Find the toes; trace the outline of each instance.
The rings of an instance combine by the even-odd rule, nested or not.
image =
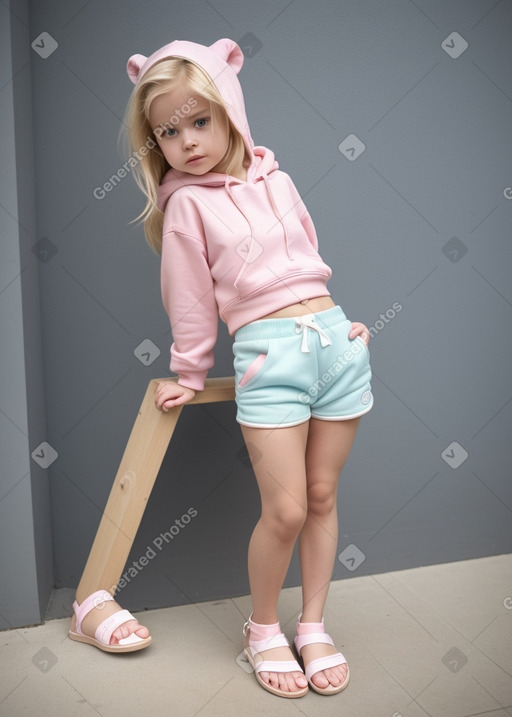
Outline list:
[[[311,679],[316,686],[324,689],[330,686],[338,687],[346,680],[347,670],[346,664],[342,666],[338,666],[324,670],[314,674]]]
[[[312,675],[311,679],[314,684],[318,687],[324,689],[328,687],[330,683],[325,675],[324,671],[320,671]]]
[[[119,641],[125,637],[123,630],[123,626],[119,626],[121,627],[116,628],[112,634],[110,641],[110,644],[113,645],[117,644]]]
[[[279,673],[273,673],[263,672],[259,674],[267,684],[272,687],[276,689],[282,689],[280,685]]]
[[[288,679],[288,675],[285,673],[271,673],[274,681],[273,681],[272,685],[283,691],[288,692],[294,691],[289,683]]]
[[[279,677],[279,689],[289,693],[297,692],[306,687],[308,683],[303,673],[296,671],[298,672],[286,673],[277,673],[276,677]]]
[[[147,628],[143,626],[140,626],[137,620],[130,620],[118,627],[112,634],[110,642],[111,645],[117,644],[121,640],[128,637],[134,633],[143,639],[149,637],[149,632]]]
[[[292,692],[297,689],[295,683],[294,679],[290,673],[280,673],[280,689],[287,692]]]
[[[348,672],[348,666],[345,664],[331,668],[337,680],[336,686],[338,686],[344,682],[347,676]],[[330,679],[329,675],[326,676]],[[331,679],[331,683],[334,684],[332,681]]]
[[[259,674],[262,680],[270,686],[285,692],[295,692],[300,690],[307,686],[307,681],[303,673],[299,672],[288,673],[260,672]]]
[[[261,671],[259,674],[259,677],[266,683],[270,685],[271,683],[271,675],[270,673]]]
[[[279,681],[276,674],[274,673],[266,673],[266,677],[265,681],[271,686],[275,688],[279,688]]]
[[[297,688],[302,689],[308,685],[308,682],[305,676],[301,671],[292,673],[294,685],[293,688],[296,692]]]
[[[340,676],[340,672],[339,668],[335,667],[336,668],[331,668],[324,671],[324,674],[329,683],[333,686],[336,687],[340,685],[342,681]]]
[[[278,688],[283,691],[287,692],[291,692],[293,687],[289,684],[288,675],[284,673],[276,673],[275,678]]]
[[[346,679],[348,674],[348,665],[345,664],[339,668],[340,670],[340,676],[341,682],[345,682]]]

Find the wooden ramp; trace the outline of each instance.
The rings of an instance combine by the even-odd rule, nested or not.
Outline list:
[[[156,408],[154,400],[155,391],[159,383],[175,379],[153,379],[149,384],[128,441],[77,591],[77,600],[79,604],[88,596],[97,590],[104,589],[113,594],[123,571],[154,484],[183,407],[179,405],[165,413]],[[185,405],[235,400],[234,377],[206,379],[204,391],[196,393],[196,397]]]

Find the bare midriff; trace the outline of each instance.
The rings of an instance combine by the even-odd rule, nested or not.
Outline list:
[[[296,303],[290,305],[262,317],[260,319],[283,318],[292,318],[297,316],[301,316],[326,310],[335,306],[335,304],[330,296],[321,296],[319,297],[315,297]]]

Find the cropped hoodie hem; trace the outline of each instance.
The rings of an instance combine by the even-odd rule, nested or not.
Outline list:
[[[285,292],[280,281],[274,286],[266,286],[262,292],[246,300],[237,301],[229,313],[228,332],[233,336],[239,328],[287,306],[316,297],[329,295],[326,285],[326,275],[312,276],[308,277],[302,272],[295,277],[287,276]],[[293,294],[294,300],[290,300],[289,292]]]

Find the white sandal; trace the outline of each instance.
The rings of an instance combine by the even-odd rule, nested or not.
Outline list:
[[[311,688],[319,694],[328,695],[338,694],[349,684],[350,674],[347,662],[343,654],[340,652],[313,660],[306,664],[301,654],[302,649],[308,645],[322,643],[334,646],[333,640],[324,630],[323,618],[321,623],[300,623],[300,615],[297,622],[297,632],[299,632],[299,625],[307,625],[309,629],[313,629],[316,631],[300,634],[298,634],[294,641],[297,652],[304,665],[306,677]],[[347,664],[347,673],[345,681],[340,685],[336,687],[332,685],[325,688],[321,688],[315,685],[312,681],[311,677],[319,671]]]
[[[298,698],[304,696],[309,690],[307,685],[292,692],[281,690],[270,685],[261,678],[259,672],[266,672],[284,673],[291,672],[302,672],[302,669],[296,660],[265,660],[260,653],[278,647],[289,647],[289,643],[277,624],[278,633],[261,640],[257,641],[250,639],[250,630],[252,621],[250,617],[243,627],[243,633],[246,638],[249,632],[249,639],[248,644],[244,649],[244,654],[254,670],[256,678],[261,686],[273,694],[287,698]],[[269,626],[269,632],[277,628],[274,626]]]
[[[113,633],[118,627],[129,620],[137,619],[127,610],[121,610],[103,620],[95,631],[95,637],[90,637],[84,634],[81,629],[83,620],[93,609],[98,607],[103,603],[114,599],[108,591],[100,590],[87,597],[80,605],[74,600],[73,607],[76,617],[76,632],[70,630],[68,634],[71,639],[93,645],[106,652],[129,652],[143,649],[151,643],[152,637],[142,638],[134,633],[112,645],[109,644]]]

